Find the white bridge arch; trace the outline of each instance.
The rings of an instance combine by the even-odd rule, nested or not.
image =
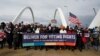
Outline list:
[[[26,7],[22,9],[19,13],[14,19],[12,22],[12,23],[16,24],[17,21],[22,14],[26,9],[29,9],[31,13],[33,21],[33,24],[35,22],[34,19],[34,15],[31,7]]]
[[[54,17],[55,20],[57,12],[59,13],[62,25],[65,27],[67,27],[67,23],[65,19],[64,15],[61,8],[58,8],[55,10]]]
[[[100,9],[97,14],[94,18],[89,26],[89,28],[100,27]]]

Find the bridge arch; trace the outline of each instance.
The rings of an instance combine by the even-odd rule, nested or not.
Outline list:
[[[23,8],[19,13],[13,20],[12,23],[16,24],[16,23],[19,18],[23,13],[26,9],[29,9],[31,13],[33,21],[34,24],[35,20],[34,22],[34,16],[32,8],[28,6],[28,7]]]
[[[55,20],[57,12],[59,13],[62,25],[65,27],[67,27],[67,23],[65,19],[64,15],[61,8],[58,8],[55,10],[54,17]]]
[[[97,14],[94,18],[90,24],[88,28],[100,27],[100,9]]]

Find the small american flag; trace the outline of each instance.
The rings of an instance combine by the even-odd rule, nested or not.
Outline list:
[[[76,15],[75,15],[70,12],[69,15],[69,20],[70,22],[79,26],[81,25],[81,23],[79,19],[78,19]]]

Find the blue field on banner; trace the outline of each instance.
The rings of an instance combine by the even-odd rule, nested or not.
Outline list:
[[[34,46],[45,46],[45,42],[34,42]]]
[[[24,47],[29,46],[34,46],[34,43],[23,43],[23,45]]]

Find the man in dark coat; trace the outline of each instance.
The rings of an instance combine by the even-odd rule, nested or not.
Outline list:
[[[13,38],[13,32],[12,34],[14,27],[14,26],[11,22],[5,27],[5,31],[7,35],[7,39],[8,47],[11,48],[12,48]]]
[[[84,45],[82,39],[82,29],[77,29],[77,33],[76,37],[77,37],[76,45],[79,50],[82,51]]]
[[[18,46],[20,45],[19,42],[19,35],[18,30],[19,30],[18,26],[16,26],[13,31],[14,36],[13,34],[13,39],[14,45],[13,43],[14,47],[14,51],[15,50],[20,47]]]

